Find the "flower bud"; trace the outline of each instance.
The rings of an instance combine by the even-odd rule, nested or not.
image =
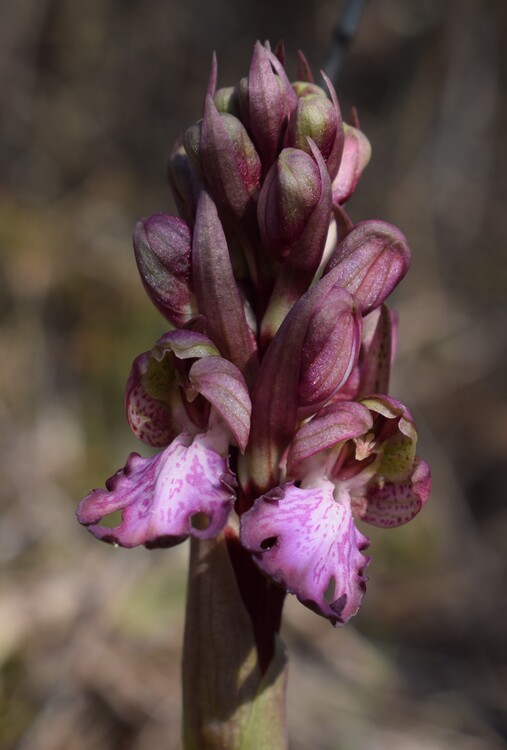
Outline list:
[[[344,131],[345,137],[342,157],[338,172],[335,177],[332,184],[333,203],[338,204],[344,203],[354,191],[361,175],[370,160],[371,154],[371,147],[369,142],[365,135],[358,129],[344,123]]]
[[[257,211],[257,215],[262,242],[265,248],[281,261],[288,255],[293,245],[301,235],[321,195],[321,179],[318,167],[314,159],[302,150],[294,148],[286,148],[281,153],[266,177],[259,196]]]
[[[326,266],[325,273],[334,272],[341,281],[341,285],[354,295],[364,315],[380,306],[407,272],[410,264],[410,250],[403,234],[395,227],[385,222],[371,220],[357,224],[337,247]]]
[[[249,125],[255,143],[261,156],[264,168],[268,169],[273,163],[282,145],[284,133],[288,118],[296,105],[296,97],[287,79],[282,65],[276,57],[257,41],[251,61],[248,82]]]
[[[253,209],[253,197],[257,192],[260,185],[261,165],[259,157],[242,123],[233,115],[226,113],[219,113],[211,97],[207,97],[201,129],[199,155],[201,165],[212,194],[216,201],[227,209],[238,219],[244,218],[247,211]]]
[[[310,95],[318,95],[327,98],[324,90],[318,85],[307,81],[299,80],[292,83],[293,90],[298,98],[304,97]]]
[[[320,150],[326,162],[332,152],[336,139],[340,137],[337,128],[342,126],[338,119],[333,105],[325,95],[310,94],[299,98],[297,106],[292,116],[288,133],[288,144],[304,151],[311,153],[307,138],[311,138]]]
[[[224,87],[217,90],[214,95],[213,99],[218,112],[223,113],[227,113],[239,118],[240,116],[240,108],[237,87],[231,86],[229,87]]]
[[[194,298],[191,288],[191,240],[189,228],[181,219],[165,214],[158,214],[137,223],[133,240],[136,261],[142,281],[153,303],[166,319],[175,326],[184,326],[196,313],[194,306]]]
[[[303,418],[317,411],[346,382],[358,357],[361,337],[361,318],[352,298],[345,290],[334,288],[320,300],[313,313],[306,334],[302,350],[300,375],[297,396],[299,418]]]

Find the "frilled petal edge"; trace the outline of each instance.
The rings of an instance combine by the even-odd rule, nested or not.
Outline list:
[[[336,626],[342,625],[358,611],[365,589],[366,578],[363,573],[370,559],[362,553],[370,541],[356,529],[352,516],[348,496],[342,501],[335,501],[333,494],[334,486],[326,480],[320,488],[302,489],[289,482],[258,498],[252,508],[241,517],[241,542],[252,554],[259,568],[309,608],[328,619]]]
[[[77,513],[78,520],[87,527],[98,539],[125,547],[133,547],[143,544],[150,548],[174,546],[191,535],[204,539],[212,538],[224,528],[235,498],[236,481],[225,459],[206,444],[206,434],[200,434],[193,438],[187,434],[181,434],[165,450],[151,458],[143,458],[137,453],[131,453],[125,466],[106,482],[106,489],[95,489],[81,501]],[[122,511],[122,522],[112,529],[100,524],[104,517],[118,510]]]

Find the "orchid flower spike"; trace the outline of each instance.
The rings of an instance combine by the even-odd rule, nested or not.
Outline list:
[[[301,52],[296,81],[291,83],[284,66],[284,50],[256,43],[247,75],[233,85],[217,88],[218,71],[215,59],[202,107],[203,116],[178,139],[170,156],[169,179],[180,218],[162,212],[138,222],[134,236],[135,259],[146,292],[171,328],[134,360],[125,391],[126,418],[136,438],[160,451],[147,459],[134,452],[103,489],[93,489],[78,506],[78,519],[97,539],[122,546],[170,547],[190,537],[209,539],[224,531],[242,551],[233,564],[246,559],[259,580],[269,580],[337,627],[357,613],[365,592],[368,539],[360,523],[390,528],[410,521],[423,508],[430,491],[430,468],[416,453],[417,429],[409,409],[389,394],[389,377],[396,350],[397,317],[386,301],[410,268],[410,248],[401,230],[378,219],[353,223],[343,207],[355,192],[372,150],[358,123],[344,124],[335,90],[325,75],[320,86]]]

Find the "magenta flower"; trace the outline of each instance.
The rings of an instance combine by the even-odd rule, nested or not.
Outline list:
[[[191,536],[207,540],[225,530],[230,544],[242,545],[241,555],[231,558],[242,581],[241,560],[252,559],[261,581],[269,580],[338,626],[358,612],[365,589],[368,539],[356,525],[358,521],[388,528],[408,522],[420,511],[430,493],[429,466],[416,455],[417,431],[409,410],[388,394],[389,375],[396,348],[397,319],[385,301],[410,268],[410,250],[400,230],[378,219],[353,224],[344,209],[370,157],[371,147],[356,123],[344,125],[333,85],[324,77],[325,89],[315,84],[304,56],[299,56],[299,80],[291,84],[283,66],[283,50],[256,43],[248,77],[230,88],[216,89],[216,65],[212,70],[201,121],[189,128],[173,149],[169,167],[170,182],[182,219],[161,213],[139,222],[134,235],[135,255],[142,281],[152,301],[173,328],[134,361],[125,396],[128,422],[137,438],[162,450],[150,459],[131,454],[124,468],[80,502],[78,518],[98,539],[123,546],[170,547]],[[111,528],[101,520],[121,510],[121,522]]]

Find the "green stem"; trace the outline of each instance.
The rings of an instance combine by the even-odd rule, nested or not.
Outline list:
[[[224,535],[207,543],[192,538],[183,661],[183,746],[187,750],[287,750],[286,712],[285,701],[287,674],[287,661],[285,649],[273,626],[280,618],[268,618],[271,634],[264,633],[263,639],[273,641],[268,665],[259,661],[259,636],[242,598]],[[279,595],[273,601],[283,601]],[[269,590],[270,584],[266,581],[265,585]]]

